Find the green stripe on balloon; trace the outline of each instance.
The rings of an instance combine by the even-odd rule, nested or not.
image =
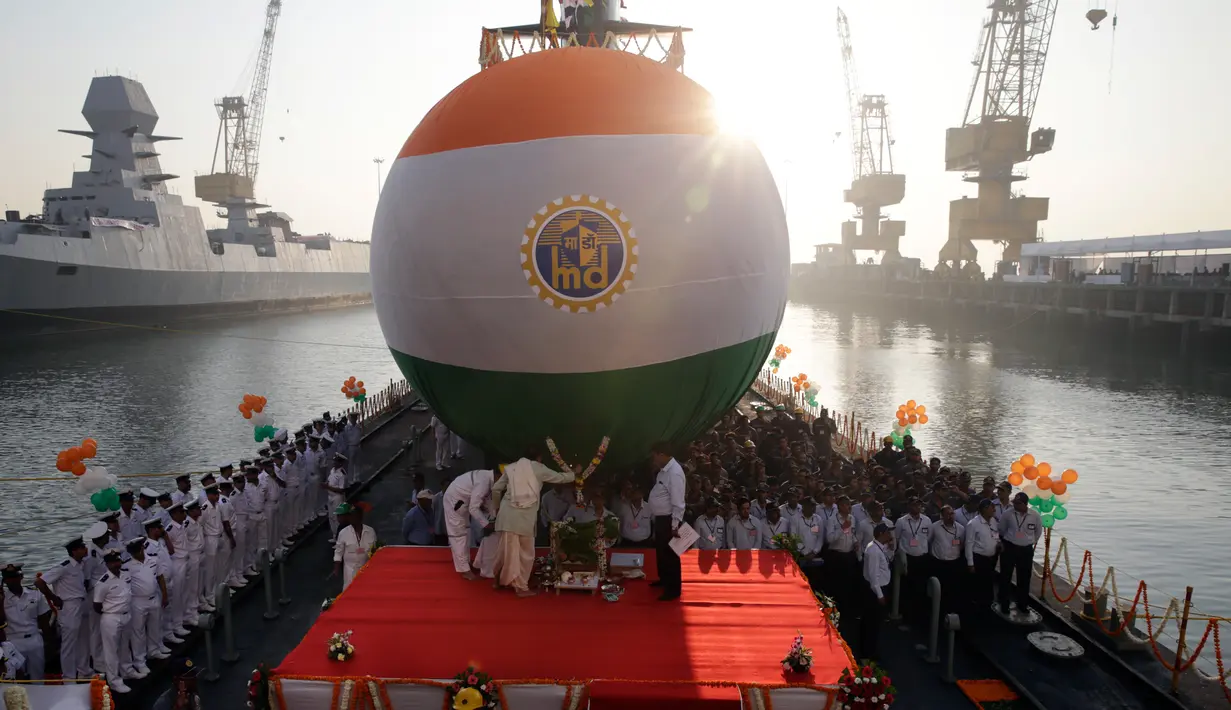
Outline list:
[[[681,445],[704,432],[740,399],[755,378],[773,345],[775,332],[739,344],[672,361],[639,367],[591,373],[529,373],[486,371],[443,364],[392,351],[395,361],[414,387],[448,427],[474,446],[512,460],[531,446],[540,446],[551,435],[567,462],[589,462],[604,435],[611,439],[603,470],[633,466],[647,457],[651,444],[662,439]]]

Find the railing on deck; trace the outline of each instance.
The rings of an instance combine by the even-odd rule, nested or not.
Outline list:
[[[837,427],[830,441],[833,449],[850,457],[868,459],[879,450],[875,432],[858,420],[854,412],[846,413],[829,410],[829,415]],[[821,411],[809,405],[802,392],[796,392],[790,379],[775,374],[767,368],[762,370],[753,384],[753,390],[768,402],[790,408],[793,414],[796,408],[804,410],[803,419],[810,424],[821,415]]]
[[[1062,537],[1054,549],[1051,543],[1052,529],[1045,530],[1042,562],[1034,572],[1040,580],[1039,598],[1052,607],[1068,611],[1094,625],[1104,634],[1125,645],[1148,647],[1156,659],[1172,674],[1171,691],[1177,693],[1182,674],[1191,671],[1203,680],[1219,684],[1226,700],[1231,704],[1231,689],[1226,682],[1231,673],[1226,667],[1221,647],[1220,628],[1223,623],[1231,622],[1231,618],[1200,613],[1192,604],[1193,587],[1188,586],[1183,601],[1172,595],[1166,604],[1151,603],[1147,581],[1129,577],[1129,588],[1134,589],[1131,604],[1120,593],[1121,578],[1127,576],[1084,549],[1078,570],[1072,570],[1072,556],[1067,538]],[[1174,649],[1174,659],[1171,663],[1166,658],[1173,652],[1159,640],[1163,639]],[[1141,616],[1145,617],[1145,632],[1140,631],[1136,625]],[[1097,581],[1096,561],[1103,567],[1102,577]],[[1198,632],[1201,636],[1194,644],[1193,639]],[[1063,570],[1056,574],[1062,562]]]

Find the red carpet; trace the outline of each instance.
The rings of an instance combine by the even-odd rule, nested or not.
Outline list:
[[[500,681],[552,680],[669,681],[781,685],[788,683],[833,684],[850,661],[846,648],[821,614],[804,578],[786,553],[767,551],[690,552],[683,557],[683,599],[679,602],[658,602],[657,590],[644,581],[628,581],[626,594],[615,604],[579,591],[518,599],[509,591],[494,591],[488,581],[465,582],[453,571],[448,548],[383,547],[348,589],[320,618],[276,672],[282,676],[448,679],[473,664]],[[816,658],[811,677],[785,677],[780,665],[798,629]],[[330,634],[352,630],[356,656],[346,664],[327,661],[325,647]],[[594,684],[598,703],[610,698],[610,707],[637,692],[628,688],[636,683]],[[718,690],[710,700],[738,699],[738,693]],[[646,551],[646,570],[653,578],[654,551]]]

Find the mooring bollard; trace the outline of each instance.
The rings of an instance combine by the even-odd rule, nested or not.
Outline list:
[[[197,627],[204,630],[204,636],[206,660],[205,669],[199,676],[204,680],[210,682],[215,682],[221,677],[215,668],[212,638],[212,633],[214,622],[214,615],[209,613],[199,615]]]
[[[411,456],[410,459],[410,467],[415,469],[422,461],[421,449],[418,444],[419,436],[419,430],[417,425],[412,425],[410,439],[409,443]]]
[[[943,680],[951,683],[955,682],[954,668],[955,640],[956,631],[960,630],[960,617],[956,614],[947,614],[945,621],[945,627],[947,631],[947,662],[945,670],[942,676]]]
[[[274,583],[271,573],[271,565],[270,554],[267,549],[262,548],[258,552],[258,556],[266,603],[266,610],[263,615],[265,619],[272,620],[279,617],[279,612],[275,606],[273,585]]]
[[[237,661],[240,655],[235,651],[232,618],[231,590],[226,583],[220,583],[216,590],[216,607],[215,616],[222,620],[224,646],[219,658],[226,663],[233,663]]]
[[[938,648],[938,640],[940,621],[942,588],[939,579],[933,576],[929,578],[927,585],[927,594],[931,601],[931,609],[928,640],[927,654],[924,660],[930,663],[939,663]]]
[[[286,551],[280,549],[275,552],[274,558],[277,568],[277,573],[279,585],[279,596],[278,601],[280,605],[287,605],[292,601],[287,592],[285,568],[287,559]]]
[[[893,621],[898,621],[902,619],[900,612],[901,579],[905,572],[905,557],[902,555],[895,555],[892,573],[891,607],[889,619]]]

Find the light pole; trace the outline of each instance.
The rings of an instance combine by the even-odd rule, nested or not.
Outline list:
[[[380,196],[382,188],[381,175],[381,166],[385,159],[378,157],[373,159],[376,166],[377,176],[378,197]]]

